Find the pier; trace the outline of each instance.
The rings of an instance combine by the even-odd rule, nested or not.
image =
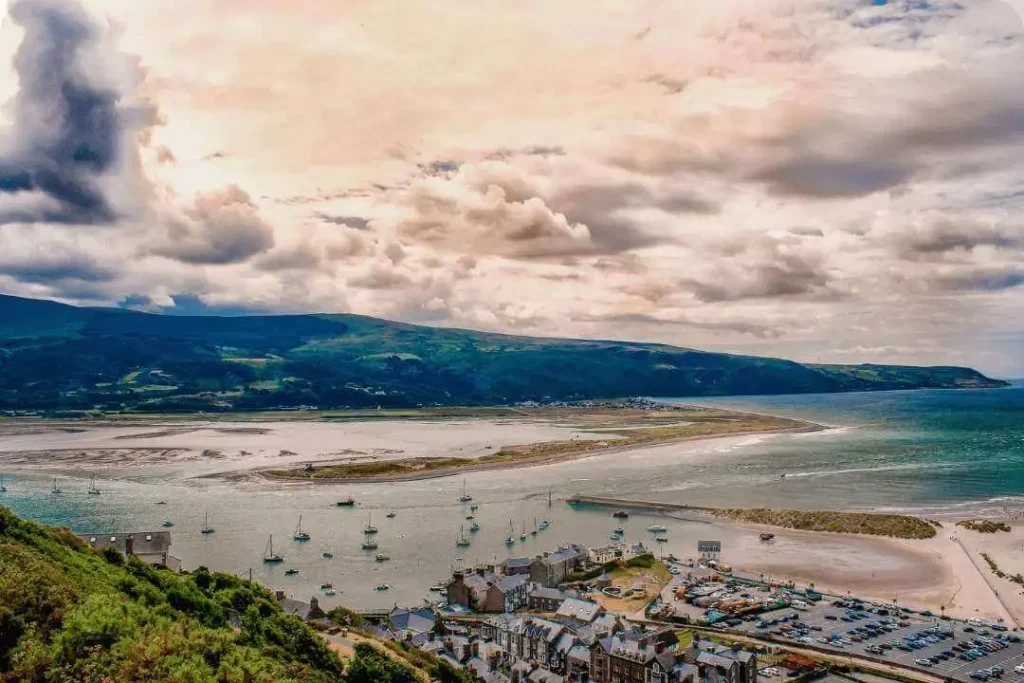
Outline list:
[[[683,512],[687,511],[700,512],[712,512],[715,508],[663,502],[642,501],[576,494],[565,499],[569,505],[589,505],[603,507],[611,507],[629,510],[642,510],[658,512]]]

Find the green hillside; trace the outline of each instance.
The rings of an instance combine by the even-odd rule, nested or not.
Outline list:
[[[267,591],[231,575],[213,574],[202,568],[188,575],[157,569],[134,560],[127,563],[119,553],[95,553],[69,533],[19,519],[0,506],[0,681],[63,683],[157,681],[200,683],[322,683],[345,680],[339,660],[320,637],[294,615],[285,614]]]
[[[310,406],[325,408],[436,405],[475,405],[630,396],[701,396],[997,386],[1004,384],[967,368],[925,368],[871,365],[843,366],[807,365],[785,360],[707,352],[664,345],[627,342],[524,337],[410,325],[354,315],[310,315],[229,317],[167,316],[112,309],[87,309],[0,295],[0,410],[96,410],[176,411],[257,410]]]

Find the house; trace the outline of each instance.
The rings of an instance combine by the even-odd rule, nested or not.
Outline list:
[[[95,550],[101,552],[107,548],[112,547],[126,557],[134,557],[145,563],[177,571],[180,567],[180,560],[170,555],[171,535],[169,531],[154,531],[152,532],[143,532],[96,534],[78,534],[77,538],[88,544]]]
[[[569,575],[582,568],[586,558],[585,550],[580,546],[564,546],[553,552],[546,552],[532,561],[530,565],[530,577],[533,582],[545,587],[554,587],[568,580]]]
[[[591,658],[589,676],[597,683],[675,683],[676,654],[672,647],[679,643],[671,629],[650,633],[636,630],[620,632],[595,641],[590,648]]]
[[[295,615],[305,621],[325,618],[326,614],[319,606],[316,596],[312,597],[308,603],[297,600],[287,597],[283,591],[279,590],[275,592],[275,597],[284,612]]]
[[[487,620],[482,630],[483,637],[492,639],[500,646],[506,664],[514,667],[517,663],[528,662],[558,673],[565,671],[567,655],[575,641],[570,631],[562,624],[536,617],[512,617],[507,614]]]
[[[484,611],[483,606],[487,601],[488,591],[499,579],[493,571],[482,569],[456,572],[453,578],[446,587],[448,603],[460,605],[478,611]],[[491,611],[504,611],[499,608]]]
[[[703,649],[698,641],[694,641],[691,658],[698,669],[700,678],[709,683],[757,683],[758,673],[758,663],[756,653],[741,649],[737,646],[729,647],[714,645]]]
[[[572,647],[567,654],[565,675],[568,682],[573,683],[584,683],[589,679],[590,653],[586,646],[578,644]]]
[[[488,588],[483,604],[479,607],[477,611],[494,612],[513,612],[527,606],[529,602],[529,576],[524,574],[511,575],[500,579]]]
[[[388,632],[395,640],[402,641],[411,640],[423,634],[430,633],[435,627],[435,616],[432,608],[422,608],[414,610],[395,607],[388,615]]]
[[[526,557],[527,558],[507,558],[502,564],[502,573],[507,576],[530,573],[530,565],[534,559]]]
[[[555,614],[555,618],[561,622],[573,625],[584,625],[593,623],[600,615],[604,613],[604,608],[598,603],[592,601],[573,598],[567,598],[561,604]]]
[[[533,611],[549,612],[553,612],[557,611],[567,596],[562,590],[556,588],[539,586],[533,589],[529,595],[529,609]]]
[[[614,543],[605,546],[594,548],[589,548],[587,552],[588,559],[591,563],[603,565],[618,561],[627,561],[641,555],[648,554],[650,551],[641,543],[630,545],[622,543]]]

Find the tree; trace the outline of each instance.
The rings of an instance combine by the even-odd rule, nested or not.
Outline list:
[[[475,683],[476,678],[471,672],[465,669],[460,669],[453,666],[445,660],[438,660],[437,664],[433,666],[429,672],[431,679],[440,683]]]
[[[419,679],[409,666],[393,660],[382,654],[374,647],[365,643],[357,643],[354,648],[355,656],[349,663],[344,676],[345,683],[419,683]]]

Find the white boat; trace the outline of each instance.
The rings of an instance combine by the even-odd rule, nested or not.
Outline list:
[[[540,521],[539,528],[538,526],[539,530],[543,530],[547,529],[550,525],[550,521],[546,519]]]
[[[527,534],[525,524],[525,520],[523,520],[521,530],[520,536],[520,540],[525,541],[527,537]]]
[[[302,517],[301,514],[295,531],[293,534],[293,539],[297,541],[308,541],[311,537],[309,533],[303,530],[301,526],[302,522]]]
[[[662,533],[667,532],[667,528],[663,525],[653,524],[647,527],[647,532],[658,533]]]
[[[387,518],[394,518],[396,515],[397,514],[393,511],[389,511],[386,515]]]
[[[272,543],[272,534],[268,539],[268,543],[263,556],[263,563],[279,563],[284,561],[284,557],[278,554],[274,553]]]
[[[100,495],[101,491],[99,489],[96,484],[96,479],[95,475],[93,475],[90,486],[88,490],[88,494],[93,495]]]
[[[201,534],[206,535],[214,533],[215,529],[211,527],[208,523],[208,512],[204,516],[204,522],[203,526],[201,530]]]
[[[463,487],[462,494],[458,500],[463,503],[467,502],[471,502],[473,500],[472,496],[467,494],[466,487],[466,481],[464,477],[463,483]]]
[[[510,533],[505,540],[505,545],[510,546],[514,545],[515,541],[514,534],[514,527],[512,521],[510,517],[509,523],[510,521]]]
[[[328,596],[332,596],[336,594],[336,590],[333,588],[329,588],[325,590],[325,595]]]

